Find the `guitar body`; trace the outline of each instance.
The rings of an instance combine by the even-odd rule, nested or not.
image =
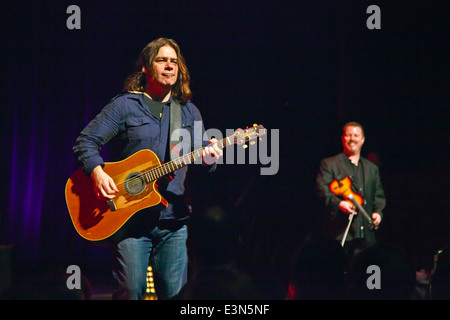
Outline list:
[[[343,198],[349,203],[353,206],[356,206],[357,208],[369,222],[369,230],[377,230],[379,225],[374,225],[371,217],[366,212],[363,207],[364,200],[362,196],[352,191],[352,184],[351,180],[348,176],[341,180],[335,180],[331,182],[329,188],[334,194]]]
[[[359,194],[352,192],[352,185],[351,180],[348,176],[341,180],[335,180],[330,183],[330,189],[334,194],[342,197],[353,206],[353,201],[349,200],[349,196],[352,194],[357,203],[361,205],[363,204],[363,198]]]
[[[82,168],[77,169],[68,180],[65,189],[66,201],[70,217],[77,232],[84,238],[91,241],[105,240],[117,231],[137,212],[143,209],[161,204],[167,207],[168,203],[160,194],[155,185],[155,181],[144,181],[141,173],[162,165],[157,157],[151,150],[141,150],[123,161],[106,163],[103,169],[114,181],[119,190],[112,202],[97,199],[94,192],[92,179],[83,172]]]

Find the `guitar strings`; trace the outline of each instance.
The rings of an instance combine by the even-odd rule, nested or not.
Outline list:
[[[194,162],[198,159],[199,155],[198,154],[196,159],[194,153],[204,149],[204,148],[193,151],[189,154],[183,156],[174,160],[168,162],[144,172],[137,175],[116,185],[120,191],[121,187],[125,188],[124,184],[127,183],[128,186],[133,187],[140,185],[143,180],[145,175],[148,177],[156,178],[149,181],[149,183],[156,181],[165,175],[172,172],[184,166]],[[189,158],[189,162],[181,160],[184,158]],[[174,170],[174,166],[177,168]]]
[[[196,150],[195,150],[188,154],[176,159],[172,160],[161,165],[139,174],[129,179],[117,184],[116,185],[120,192],[125,191],[125,182],[130,188],[135,187],[141,184],[144,179],[145,182],[145,175],[148,177],[156,177],[156,179],[153,179],[148,182],[149,183],[156,181],[161,178],[165,175],[170,173],[182,167],[190,164],[195,162],[199,158],[201,154],[196,155],[195,153],[202,152],[207,146]],[[229,137],[227,137],[219,141],[223,149],[227,144],[226,142]],[[184,158],[190,161],[183,161]],[[172,169],[175,165],[176,169]],[[164,173],[160,173],[162,169]]]

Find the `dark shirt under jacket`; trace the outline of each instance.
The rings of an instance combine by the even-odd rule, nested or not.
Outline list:
[[[90,175],[94,168],[100,165],[104,166],[104,161],[100,153],[101,147],[107,143],[110,157],[107,162],[120,161],[143,149],[150,149],[157,155],[161,162],[168,161],[168,145],[170,121],[170,106],[172,98],[162,106],[161,117],[157,117],[151,112],[149,106],[143,102],[143,93],[126,93],[114,97],[101,111],[82,131],[77,139],[73,150],[76,157],[86,174]],[[200,112],[193,103],[189,102],[181,105],[181,117],[182,129],[190,130],[191,135],[191,151],[200,148],[209,144],[208,139],[203,140],[204,128]],[[166,190],[160,190],[165,197],[164,191],[177,196],[183,196],[185,189],[184,183],[187,171],[187,166],[176,171],[174,179],[166,186]],[[169,203],[169,207],[160,213],[160,219],[182,219],[187,218],[174,213],[173,207]],[[210,172],[215,171],[216,163],[208,168]]]
[[[316,179],[316,189],[318,196],[325,208],[324,229],[339,240],[341,240],[348,222],[349,215],[339,210],[339,204],[343,199],[333,194],[329,188],[330,183],[336,179],[340,180],[348,176],[351,178],[353,191],[361,195],[364,200],[364,208],[370,217],[375,212],[379,213],[383,219],[383,212],[386,202],[378,167],[374,164],[365,158],[361,157],[356,167],[343,152],[335,156],[323,159],[320,164],[319,172]],[[367,219],[360,213],[354,217],[347,239],[348,241],[358,238],[364,238],[370,243],[375,241],[375,231],[369,229],[369,225]]]

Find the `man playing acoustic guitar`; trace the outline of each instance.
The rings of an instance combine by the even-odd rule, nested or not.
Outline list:
[[[204,148],[201,154],[202,164],[210,171],[215,170],[216,162],[222,155],[222,149],[217,146],[217,140],[203,141],[204,129],[200,112],[190,100],[191,92],[189,87],[190,77],[184,59],[176,42],[172,39],[160,38],[151,42],[143,49],[137,62],[137,70],[126,80],[124,93],[112,99],[102,110],[81,132],[74,147],[74,153],[81,165],[85,174],[93,179],[93,191],[98,199],[108,201],[113,211],[115,205],[112,200],[119,194],[119,185],[103,170],[105,163],[100,155],[101,147],[107,143],[110,151],[109,161],[121,161],[144,149],[149,149],[163,162],[169,161],[175,153],[178,158],[180,149],[172,141],[171,130],[176,127],[190,133],[191,149],[196,145]],[[167,185],[158,187],[159,191],[167,201],[167,207],[163,209],[147,208],[138,212],[114,235],[112,244],[113,256],[114,299],[141,299],[146,289],[146,277],[149,260],[153,268],[155,286],[158,299],[168,299],[177,295],[186,282],[188,261],[186,245],[187,235],[186,219],[189,213],[183,202],[186,172],[189,167],[185,166],[178,170]],[[125,186],[128,192],[135,193],[139,197],[141,181],[137,178],[130,178]],[[151,177],[144,178],[151,181]]]
[[[337,238],[340,242],[343,237],[351,214],[355,214],[344,245],[350,258],[359,250],[376,241],[375,233],[383,217],[383,212],[386,202],[378,167],[367,159],[361,156],[361,150],[365,140],[363,127],[358,122],[348,122],[343,126],[342,140],[343,152],[332,157],[322,159],[316,181],[316,188],[318,196],[326,210],[324,225],[325,232]],[[351,180],[352,193],[361,196],[364,201],[362,206],[370,217],[371,221],[357,210],[356,206],[346,199],[333,193],[330,189],[330,184],[336,180],[342,180],[347,177]]]

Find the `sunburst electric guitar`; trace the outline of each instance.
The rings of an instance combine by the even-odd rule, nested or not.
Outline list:
[[[82,168],[77,169],[68,180],[65,189],[65,194],[68,211],[74,226],[79,235],[90,241],[99,241],[108,238],[118,231],[135,213],[143,209],[159,205],[167,207],[168,203],[157,190],[157,181],[175,171],[202,158],[203,147],[190,153],[169,162],[161,163],[157,156],[150,150],[146,149],[139,151],[122,161],[105,163],[103,170],[113,179],[119,191],[114,199],[106,201],[98,199],[94,192],[92,179],[83,172]],[[254,143],[257,138],[265,134],[265,128],[261,125],[255,125],[244,130],[238,129],[230,136],[218,142],[218,146],[222,148],[236,144]]]
[[[358,210],[358,211],[362,213],[364,217],[368,220],[370,229],[378,229],[374,225],[372,219],[365,210],[362,206],[364,202],[364,200],[362,196],[352,191],[352,180],[348,176],[341,180],[335,180],[331,182],[329,187],[332,192],[336,195],[342,197],[346,201],[355,206]]]
[[[352,180],[348,176],[341,180],[335,180],[330,183],[329,188],[335,195],[339,196],[357,208],[369,222],[369,230],[376,229],[377,231],[378,227],[374,225],[373,221],[362,206],[364,202],[364,200],[362,196],[352,191]],[[341,246],[343,247],[345,243],[348,234],[353,218],[354,214],[350,214],[348,223],[341,242]]]

